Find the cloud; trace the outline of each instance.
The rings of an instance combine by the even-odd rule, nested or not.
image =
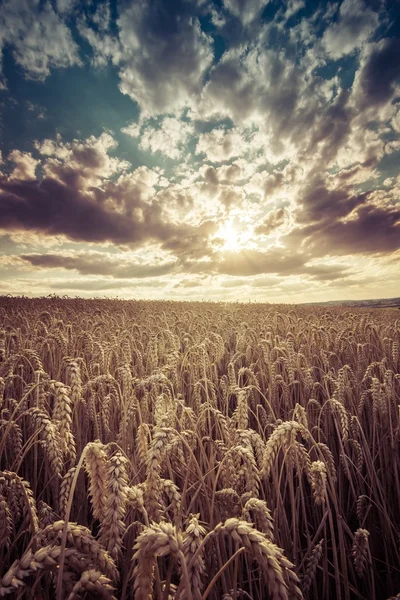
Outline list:
[[[345,0],[316,7],[301,0],[269,3],[263,0],[226,0],[216,3],[205,0],[145,0],[80,4],[74,0],[4,0],[9,31],[4,43],[19,61],[13,86],[21,75],[43,80],[54,67],[79,64],[79,53],[70,31],[81,42],[80,56],[97,68],[95,76],[117,87],[139,105],[110,122],[101,136],[102,114],[95,97],[88,110],[99,116],[95,135],[83,137],[72,129],[78,124],[56,123],[62,135],[50,134],[56,112],[43,96],[55,82],[25,83],[26,88],[40,90],[43,95],[19,99],[20,108],[46,109],[43,138],[4,146],[0,175],[0,222],[8,241],[2,242],[18,267],[43,282],[50,276],[53,289],[81,289],[85,293],[116,289],[138,292],[135,281],[163,286],[167,283],[175,297],[199,295],[234,298],[237,288],[260,299],[270,287],[276,297],[298,299],[296,294],[335,289],[351,283],[356,260],[356,281],[369,278],[368,260],[381,264],[399,248],[400,181],[396,161],[399,150],[400,44],[392,26],[381,40],[391,8],[379,0]],[[74,54],[68,54],[65,44],[53,53],[54,38],[63,34]],[[16,113],[17,100],[0,101],[5,115]],[[90,122],[82,124],[81,131],[94,131]],[[45,36],[51,23],[53,35]]]
[[[126,161],[109,156],[109,152],[117,147],[117,143],[109,133],[104,132],[99,137],[91,136],[83,141],[75,139],[71,142],[65,143],[59,134],[55,140],[46,139],[40,143],[36,142],[35,146],[37,150],[46,160],[43,167],[45,175],[56,178],[68,185],[79,185],[82,190],[94,185],[98,185],[104,180],[119,172],[126,170],[131,165]]]
[[[375,161],[366,161],[366,164],[358,163],[350,167],[342,169],[336,173],[329,176],[332,181],[331,185],[352,184],[360,184],[376,178],[378,177],[378,173],[372,168]]]
[[[58,12],[62,14],[67,14],[71,12],[75,7],[78,2],[78,0],[56,0],[56,7]]]
[[[73,280],[67,279],[69,280],[55,281],[50,281],[50,289],[62,291],[73,291],[106,292],[106,291],[110,293],[107,295],[112,295],[112,291],[116,291],[121,289],[125,289],[133,286],[125,281],[113,281],[97,279],[95,280],[85,279]]]
[[[10,47],[16,63],[24,69],[26,77],[43,81],[49,75],[52,68],[63,68],[81,64],[77,45],[72,38],[71,32],[62,17],[56,13],[49,1],[43,2],[30,2],[26,0],[5,0],[2,4],[0,16],[0,52],[4,46]]]
[[[226,10],[231,14],[240,19],[243,24],[246,25],[252,22],[260,13],[263,9],[269,2],[269,0],[223,0],[223,4]]]
[[[262,178],[260,182],[266,199],[267,198],[275,193],[276,190],[283,188],[287,180],[287,173],[284,171],[274,171],[266,175],[261,173]]]
[[[307,137],[309,141],[303,155],[306,158],[314,156],[314,160],[318,169],[322,170],[334,162],[340,149],[344,146],[350,135],[352,130],[352,122],[355,114],[349,103],[350,93],[347,89],[341,89],[330,103],[326,103],[323,111],[316,117]],[[355,155],[353,152],[351,159],[353,162]]]
[[[270,279],[271,275],[278,277],[277,282],[282,283],[290,276],[306,277],[316,281],[329,281],[343,278],[351,273],[347,267],[339,264],[309,263],[309,256],[303,252],[294,252],[282,247],[280,248],[271,248],[265,251],[255,250],[244,250],[238,253],[225,253],[216,266],[217,272],[222,275],[239,276],[252,278],[255,276],[265,274],[269,276],[264,280],[272,285],[274,280]]]
[[[190,137],[194,131],[193,124],[171,117],[165,117],[160,123],[158,127],[148,124],[143,126],[140,141],[140,148],[154,153],[158,151],[172,159],[177,159],[181,156]],[[130,132],[129,127],[124,133]]]
[[[257,250],[244,250],[239,253],[227,252],[223,256],[217,266],[218,273],[223,274],[239,276],[252,276],[264,273],[269,273],[290,274],[298,272],[303,266],[305,262],[304,255],[293,253],[288,253],[280,249],[275,249],[265,252]]]
[[[371,7],[362,0],[344,0],[340,6],[339,12],[337,20],[328,27],[325,31],[322,40],[323,45],[327,52],[329,57],[336,60],[359,49],[372,35],[376,29],[379,23],[379,17],[378,13],[372,10]]]
[[[288,0],[287,3],[287,7],[285,12],[283,16],[286,21],[296,14],[306,6],[305,0]]]
[[[316,280],[326,281],[338,279],[348,275],[348,270],[343,265],[327,264],[307,264],[307,258],[304,253],[290,254],[283,249],[271,249],[265,252],[244,250],[238,253],[226,253],[221,257],[214,256],[210,260],[194,262],[183,260],[147,262],[144,256],[139,263],[137,258],[124,255],[111,255],[104,252],[93,251],[70,253],[22,254],[14,258],[20,263],[26,263],[36,268],[75,270],[85,277],[94,275],[119,279],[142,279],[158,277],[179,273],[190,273],[215,274],[248,277],[267,273],[282,276],[297,275],[302,274]],[[247,282],[242,278],[242,284]]]
[[[188,279],[183,279],[178,282],[174,287],[174,289],[181,288],[187,289],[188,288],[195,288],[204,286],[205,283],[204,278],[192,278],[192,277]]]
[[[175,235],[171,231],[171,235],[162,243],[161,248],[172,253],[176,256],[185,259],[188,257],[193,260],[199,260],[212,254],[210,238],[216,233],[218,226],[216,222],[209,220],[201,223],[197,226],[190,226],[182,225],[176,228]]]
[[[310,182],[306,194],[303,198],[305,202],[298,214],[298,225],[280,240],[290,248],[306,248],[313,256],[320,257],[326,256],[377,255],[389,255],[400,248],[400,214],[399,201],[400,195],[398,185],[393,184],[391,189],[355,193],[351,185],[340,185],[340,179],[337,179],[333,189],[329,190],[321,181]]]
[[[276,287],[280,284],[281,278],[275,275],[267,275],[265,276],[253,277],[249,283],[252,288],[266,288],[270,289]]]
[[[259,235],[268,235],[283,225],[284,225],[288,218],[287,210],[283,208],[278,208],[278,209],[271,211],[266,217],[262,223],[255,228],[255,233]]]
[[[393,117],[392,122],[392,126],[394,130],[400,133],[400,108],[399,108],[396,113]]]
[[[30,156],[16,152],[12,154],[13,159],[20,161],[11,177],[0,176],[0,221],[4,230],[9,231],[25,230],[52,236],[63,235],[75,241],[100,242],[108,241],[137,247],[151,241],[156,241],[169,251],[181,256],[187,254],[199,256],[209,253],[209,238],[215,231],[218,225],[209,219],[202,221],[198,214],[193,224],[189,224],[184,207],[194,202],[188,191],[170,184],[162,175],[161,169],[153,169],[143,166],[127,173],[127,162],[109,156],[109,151],[115,149],[115,142],[109,134],[104,134],[97,138],[92,136],[85,141],[76,140],[65,144],[61,138],[45,141],[36,145],[42,157],[41,168],[42,178],[27,178]],[[183,221],[178,218],[183,211]]]
[[[142,241],[144,236],[138,232],[138,224],[128,219],[122,214],[106,210],[103,206],[92,199],[89,194],[83,192],[73,186],[73,182],[68,186],[55,178],[47,177],[40,182],[36,181],[10,180],[0,179],[0,220],[5,230],[22,229],[44,233],[48,235],[63,234],[75,240],[98,242],[107,240],[111,240],[119,244]]]
[[[324,175],[318,173],[305,182],[303,187],[300,192],[299,203],[301,207],[297,215],[299,223],[305,223],[314,222],[319,223],[345,217],[353,210],[365,202],[369,193],[356,194],[352,192],[351,186],[341,185],[330,185],[325,179]]]
[[[308,248],[318,256],[332,254],[339,255],[392,253],[400,248],[400,207],[385,208],[369,204],[357,208],[348,220],[327,220],[321,225],[311,225],[300,232]]]
[[[236,162],[232,162],[232,163],[215,167],[206,164],[201,167],[197,175],[200,176],[203,185],[209,188],[216,193],[220,184],[234,184],[243,178],[244,175],[242,167]]]
[[[351,271],[341,265],[329,264],[313,264],[311,265],[306,265],[304,269],[304,274],[309,275],[313,280],[320,281],[335,281],[347,278]]]
[[[141,128],[143,123],[139,122],[139,123],[134,122],[130,124],[122,128],[121,127],[121,132],[133,138],[137,138],[140,137]]]
[[[239,278],[228,277],[230,278],[225,279],[220,282],[221,287],[226,289],[227,288],[235,288],[249,285],[251,283],[248,278],[243,278],[237,279]]]
[[[120,90],[136,101],[145,114],[158,114],[179,111],[191,103],[196,95],[200,94],[203,84],[203,79],[213,60],[212,39],[203,32],[196,14],[196,3],[180,0],[168,5],[162,0],[143,0],[130,4],[126,3],[121,6],[118,24],[121,54],[113,59],[119,64]]]
[[[315,154],[315,147],[309,147],[310,137],[314,131],[319,132],[321,123],[325,121],[326,137],[329,136],[328,125],[336,115],[331,107],[332,91],[323,79],[305,76],[304,68],[289,45],[278,52],[266,46],[266,41],[262,36],[251,43],[229,49],[214,68],[204,89],[198,111],[202,119],[228,118],[232,120],[235,126],[255,132],[251,139],[251,148],[262,150],[266,160],[275,165],[283,160],[296,160],[303,159],[309,162],[309,153]]]
[[[119,38],[111,28],[109,3],[99,4],[97,9],[90,19],[81,15],[77,22],[77,28],[80,35],[91,46],[93,55],[90,61],[94,67],[101,68],[106,66],[110,62],[114,65],[118,65],[123,57],[123,49]]]
[[[35,179],[36,175],[35,174],[36,168],[39,163],[39,161],[33,158],[31,154],[32,153],[22,152],[18,150],[13,150],[8,156],[8,160],[15,164],[14,169],[10,175],[10,179],[31,180]]]
[[[115,279],[111,281],[106,279],[96,279],[62,280],[51,281],[49,285],[50,290],[73,292],[87,292],[89,297],[97,294],[103,292],[102,296],[108,297],[116,296],[120,294],[126,295],[132,292],[135,297],[147,294],[151,291],[154,292],[159,291],[162,297],[165,282],[157,279],[135,282]]]
[[[251,135],[246,136],[246,132],[240,130],[239,128],[227,129],[219,127],[212,130],[211,132],[200,134],[196,147],[195,154],[205,154],[207,160],[214,162],[220,162],[227,161],[235,157],[241,156],[250,150],[250,143]]]
[[[10,156],[18,164],[10,178],[2,177],[0,181],[0,219],[3,228],[9,230],[22,229],[54,235],[63,234],[75,240],[96,241],[112,240],[116,243],[138,243],[157,234],[158,227],[163,230],[163,224],[152,215],[151,205],[146,204],[143,198],[146,184],[141,181],[143,170],[122,178],[114,183],[109,178],[126,167],[127,163],[108,156],[108,151],[116,146],[110,134],[104,134],[98,138],[90,137],[85,143],[77,140],[65,144],[59,137],[56,141],[46,140],[36,147],[44,159],[42,165],[43,179],[33,178],[33,165],[31,157],[25,153],[13,152]]]
[[[76,270],[82,275],[99,275],[122,279],[129,279],[153,277],[157,277],[171,273],[174,269],[176,265],[175,261],[157,264],[143,264],[129,260],[120,256],[114,257],[101,252],[95,252],[83,252],[75,254],[26,254],[20,255],[20,259],[36,267],[48,269],[57,269]]]
[[[98,1],[96,9],[91,18],[93,22],[97,27],[101,31],[106,31],[110,27],[111,19],[111,13],[110,4],[109,0],[102,3]]]
[[[375,43],[369,44],[364,51],[361,62],[361,67],[357,73],[353,88],[354,100],[357,105],[359,111],[371,108],[375,109],[390,102],[395,94],[396,86],[398,87],[400,76],[400,63],[399,59],[400,51],[400,38],[385,38]]]
[[[24,230],[17,230],[6,233],[5,230],[0,229],[0,253],[2,252],[11,254],[15,252],[30,251],[40,250],[42,252],[47,249],[59,247],[65,242],[65,238],[62,235],[58,236],[46,236],[42,234]]]
[[[336,167],[348,169],[358,163],[365,169],[370,168],[371,170],[378,165],[379,161],[383,158],[385,151],[385,142],[382,130],[385,126],[377,128],[376,123],[374,128],[369,128],[369,119],[367,115],[361,114],[353,118],[349,130],[348,134],[336,151],[335,161],[331,161]],[[375,113],[377,120],[379,114]]]

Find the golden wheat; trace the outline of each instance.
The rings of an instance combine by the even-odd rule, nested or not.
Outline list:
[[[244,598],[249,599],[362,600],[395,597],[399,590],[400,420],[399,311],[388,309],[208,303],[138,302],[107,300],[0,298],[0,597],[66,600],[92,598],[148,600]]]

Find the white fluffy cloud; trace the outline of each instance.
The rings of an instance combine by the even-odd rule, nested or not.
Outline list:
[[[109,155],[109,151],[115,148],[117,144],[113,137],[108,133],[104,132],[100,137],[90,136],[86,141],[75,140],[69,143],[64,142],[60,135],[54,140],[47,139],[36,143],[36,148],[41,155],[47,158],[43,168],[46,175],[55,177],[67,182],[78,173],[81,180],[80,187],[85,189],[95,185],[100,185],[101,181],[129,168],[129,163]]]
[[[338,59],[347,54],[349,54],[360,48],[373,34],[379,23],[379,18],[377,13],[370,8],[364,0],[344,0],[340,7],[337,21],[329,26],[325,31],[323,37],[323,44],[329,56],[334,59]]]
[[[6,0],[2,4],[0,15],[0,51],[5,45],[11,48],[15,61],[24,69],[26,76],[34,79],[43,80],[49,75],[51,68],[67,67],[81,63],[77,46],[72,37],[71,33],[62,16],[56,13],[49,1],[42,3],[37,0],[32,1],[26,0]]]
[[[140,147],[153,153],[158,151],[172,159],[178,159],[183,153],[185,145],[194,131],[193,124],[180,120],[174,117],[164,117],[158,127],[153,125],[148,124],[143,126],[140,141]],[[126,134],[129,131],[125,130]]]
[[[14,164],[14,167],[9,177],[13,179],[27,180],[31,180],[35,179],[36,175],[35,174],[36,168],[40,161],[34,159],[31,154],[32,153],[22,152],[18,150],[13,150],[8,156],[8,160]]]

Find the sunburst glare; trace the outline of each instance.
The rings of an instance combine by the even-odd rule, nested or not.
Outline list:
[[[230,219],[221,224],[214,238],[218,245],[219,250],[223,252],[240,252],[240,251],[250,247],[251,243],[251,231],[242,224],[237,223],[232,219]]]

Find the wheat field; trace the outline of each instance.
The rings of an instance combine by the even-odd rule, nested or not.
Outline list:
[[[398,310],[226,303],[194,303],[46,298],[35,299],[2,297],[0,305],[0,597],[69,600],[84,598],[214,600],[373,599],[400,598],[400,456],[399,449],[400,359],[400,315]]]

